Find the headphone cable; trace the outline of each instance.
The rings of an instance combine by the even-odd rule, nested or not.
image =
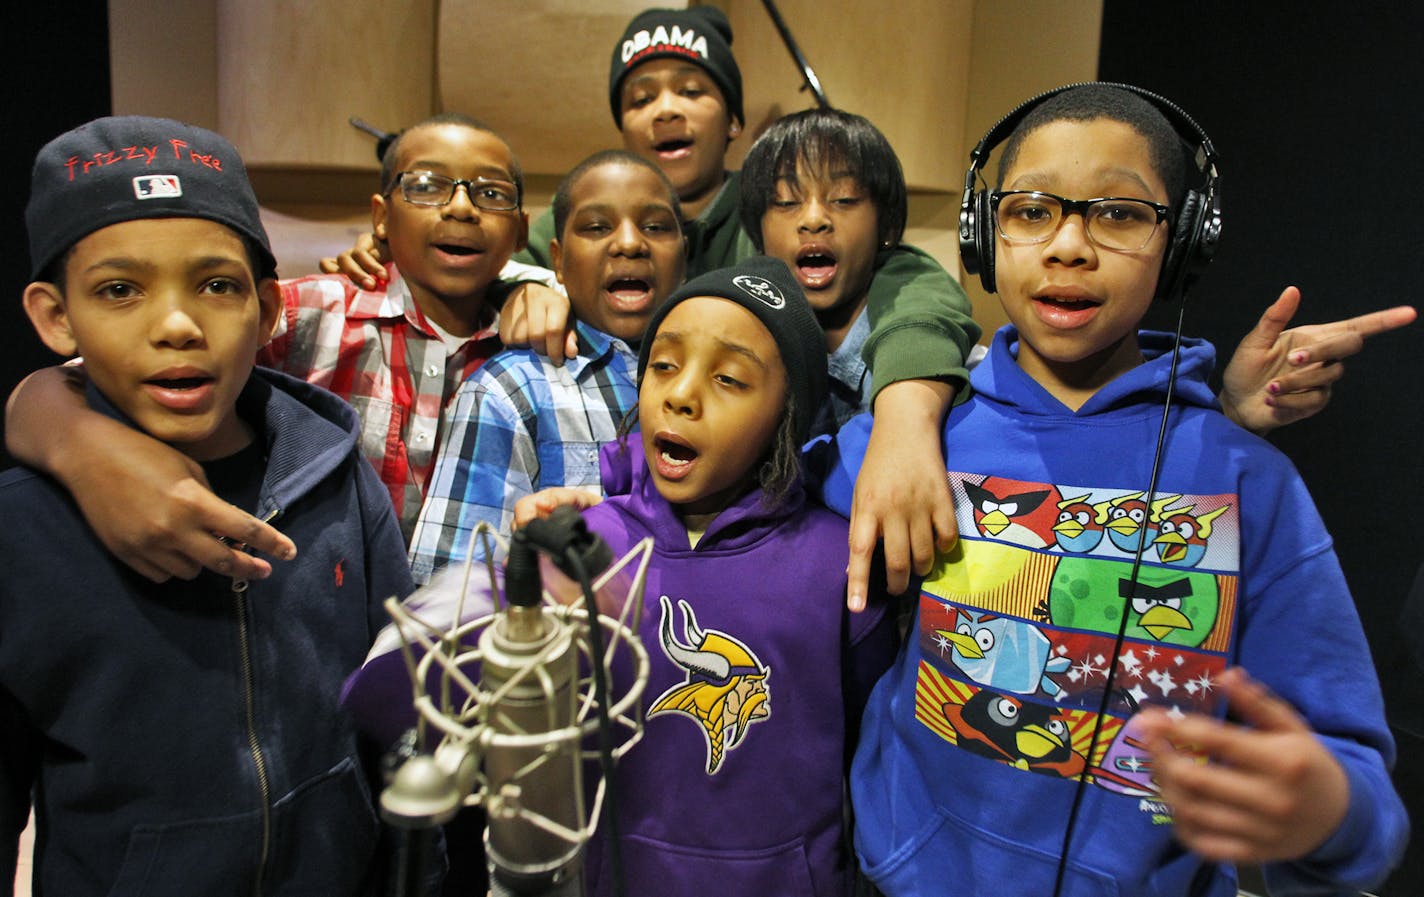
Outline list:
[[[1128,598],[1124,599],[1102,696],[1097,709],[1086,755],[1086,768],[1077,780],[1055,875],[1053,897],[1061,897],[1072,839],[1086,789],[1102,727],[1112,695],[1124,641],[1130,603],[1136,592],[1143,555],[1146,549],[1147,527],[1151,517],[1144,513],[1133,561]],[[1185,299],[1180,303],[1178,319],[1174,335],[1168,381],[1146,498],[1146,507],[1149,513],[1155,499],[1177,376],[1185,311]]]

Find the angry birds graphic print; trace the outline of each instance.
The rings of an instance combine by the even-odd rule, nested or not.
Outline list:
[[[1224,669],[1236,614],[1239,525],[1237,497],[1166,494],[1150,497],[1139,491],[950,473],[951,483],[970,501],[958,509],[961,542],[940,556],[921,586],[916,638],[921,656],[915,718],[954,747],[1017,769],[1067,778],[1085,778],[1117,794],[1140,797],[1156,793],[1140,744],[1124,727],[1142,707],[1157,705],[1174,712],[1217,712],[1221,696],[1214,683]],[[1141,564],[1133,562],[1140,545]]]

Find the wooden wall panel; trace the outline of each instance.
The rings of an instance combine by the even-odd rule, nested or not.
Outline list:
[[[217,15],[215,0],[200,0],[179,4],[146,3],[135,0],[108,0],[112,111],[118,115],[150,115],[172,118],[210,129],[218,128],[217,99]]]
[[[961,177],[953,157],[962,140],[963,114],[968,88],[974,3],[969,0],[907,0],[891,5],[835,0],[779,0],[777,6],[834,106],[866,117],[884,132],[899,154],[911,189],[953,190]],[[815,105],[810,91],[801,91],[802,77],[760,0],[731,0],[722,4],[733,22],[736,52],[743,71],[748,121],[753,137],[778,115]],[[751,144],[744,138],[737,157]]]
[[[440,5],[437,47],[438,100],[442,109],[463,112],[486,121],[508,139],[527,172],[560,176],[592,152],[623,145],[608,103],[608,75],[611,52],[632,17],[649,6],[686,7],[687,3],[641,0],[443,0]]]
[[[217,69],[218,129],[239,147],[250,167],[377,169],[372,140],[351,127],[346,120],[354,114],[390,130],[399,129],[431,114],[435,110],[433,79],[435,36],[435,0],[217,0]]]

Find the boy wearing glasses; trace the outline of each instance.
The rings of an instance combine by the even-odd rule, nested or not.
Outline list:
[[[373,232],[390,247],[386,282],[364,291],[343,275],[319,275],[283,282],[284,314],[272,341],[259,356],[259,362],[330,389],[354,405],[363,422],[362,450],[389,489],[407,542],[413,530],[443,432],[443,412],[456,387],[498,349],[497,302],[491,294],[502,266],[527,242],[527,217],[520,208],[523,172],[505,141],[481,123],[461,115],[445,113],[408,128],[388,149],[382,163],[380,191],[371,198]]]
[[[1215,356],[1209,344],[1186,337],[1176,357],[1172,335],[1136,329],[1160,289],[1175,213],[1189,187],[1184,144],[1156,106],[1119,86],[1086,84],[1045,99],[1025,116],[1002,149],[992,234],[994,280],[1009,323],[996,334],[987,359],[971,374],[972,397],[951,412],[943,430],[961,538],[925,576],[906,645],[869,700],[850,779],[862,869],[885,895],[970,895],[1012,890],[1016,893],[1235,896],[1235,863],[1262,864],[1271,894],[1353,893],[1383,880],[1404,847],[1409,823],[1388,775],[1394,752],[1367,644],[1327,532],[1298,475],[1281,454],[1223,417],[1206,382]],[[870,428],[860,417],[843,428],[824,496],[832,508],[847,510]]]

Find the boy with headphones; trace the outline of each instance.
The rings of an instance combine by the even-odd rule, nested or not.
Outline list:
[[[966,265],[998,293],[1011,323],[997,333],[987,359],[970,375],[975,394],[950,413],[944,428],[960,538],[924,578],[906,646],[870,699],[851,776],[856,848],[866,874],[886,895],[972,895],[1004,891],[1050,895],[1235,895],[1234,862],[1259,863],[1274,894],[1354,891],[1382,881],[1402,851],[1409,825],[1388,775],[1394,751],[1367,645],[1328,535],[1299,477],[1283,456],[1220,415],[1206,382],[1214,351],[1203,341],[1136,329],[1153,298],[1177,300],[1212,254],[1220,227],[1214,149],[1195,123],[1173,104],[1136,88],[1091,83],[1053,91],[1015,110],[975,149],[960,227]],[[871,428],[862,417],[842,429],[824,495],[830,507],[846,511]],[[987,152],[1007,135],[995,191],[974,189]]]

